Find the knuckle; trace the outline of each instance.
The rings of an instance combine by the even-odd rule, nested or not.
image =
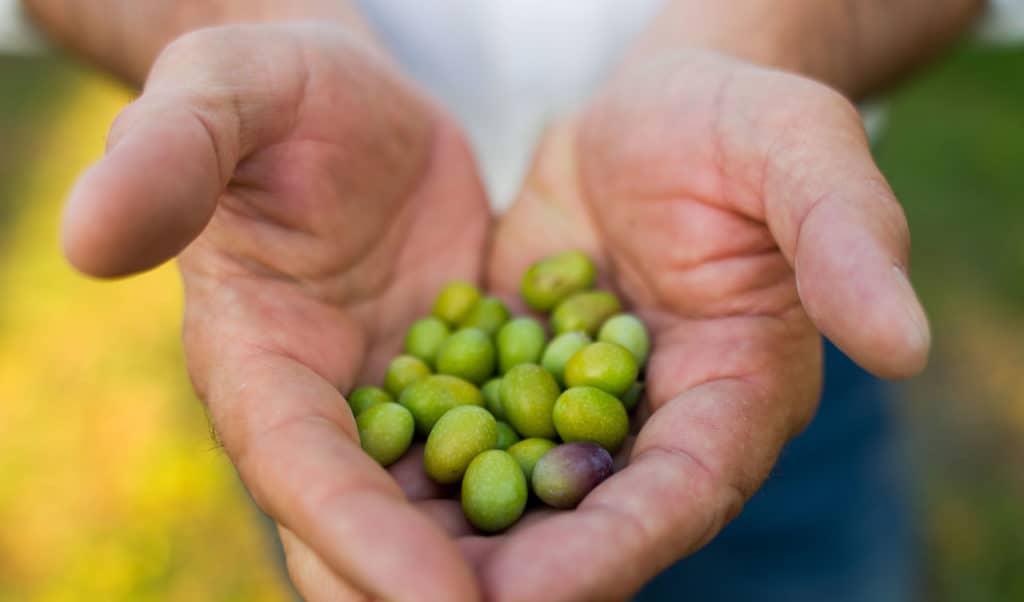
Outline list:
[[[164,62],[176,60],[185,60],[206,57],[221,44],[224,37],[218,30],[211,28],[203,28],[190,31],[173,40],[165,47],[158,60]]]
[[[810,95],[816,109],[825,117],[837,124],[862,129],[862,123],[860,111],[852,101],[840,92],[826,85],[816,84],[814,93]]]

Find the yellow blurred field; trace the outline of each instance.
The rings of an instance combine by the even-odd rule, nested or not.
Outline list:
[[[110,120],[129,98],[125,92],[98,78],[76,77],[68,93],[75,101],[55,107],[40,133],[39,156],[25,162],[16,186],[18,210],[4,228],[0,278],[0,472],[0,599],[24,601],[101,600],[243,600],[266,601],[289,599],[286,587],[271,563],[273,551],[228,462],[209,437],[202,408],[195,400],[185,373],[178,332],[182,301],[176,269],[169,265],[141,277],[113,283],[92,282],[73,273],[60,256],[57,231],[61,199],[77,173],[100,154]]]

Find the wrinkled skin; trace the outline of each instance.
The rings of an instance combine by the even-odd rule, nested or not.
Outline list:
[[[501,222],[486,258],[488,213],[472,159],[452,121],[409,89],[387,63],[338,29],[308,26],[248,26],[195,33],[172,45],[157,62],[143,96],[117,119],[106,158],[81,178],[68,204],[64,239],[70,261],[87,273],[110,277],[150,267],[178,253],[186,291],[185,341],[190,371],[227,451],[256,500],[279,524],[293,580],[306,599],[471,600],[594,600],[623,598],[668,564],[708,542],[764,480],[782,445],[805,425],[814,411],[821,375],[820,328],[867,368],[889,378],[910,375],[922,366],[928,346],[927,324],[904,276],[907,238],[903,215],[871,161],[856,114],[845,100],[818,84],[708,54],[674,55],[622,73],[583,115],[551,129],[517,204]],[[618,471],[571,513],[536,511],[504,536],[473,536],[451,494],[425,480],[421,446],[386,472],[359,450],[355,424],[339,391],[379,379],[407,324],[428,310],[434,293],[448,279],[478,280],[485,267],[493,290],[511,295],[528,263],[553,251],[579,247],[598,259],[603,279],[652,325],[655,344],[648,371],[649,416]]]
[[[480,567],[486,589],[499,600],[623,599],[661,569],[709,541],[764,481],[783,444],[806,426],[814,411],[821,387],[822,355],[818,327],[864,366],[885,377],[907,377],[923,368],[929,341],[927,322],[905,275],[908,239],[904,215],[872,162],[857,112],[840,95],[816,83],[707,53],[669,54],[621,74],[581,117],[553,128],[540,148],[520,198],[499,225],[489,268],[490,285],[499,291],[514,291],[517,277],[530,262],[565,247],[583,248],[599,261],[604,286],[613,287],[652,327],[655,343],[647,374],[650,414],[628,454],[628,465],[599,487],[575,511],[532,523],[501,539],[475,544],[487,558]]]
[[[418,97],[387,62],[340,29],[306,25],[229,27],[190,34],[171,45],[156,63],[143,95],[120,115],[113,127],[106,157],[79,179],[65,214],[65,247],[70,260],[84,272],[110,277],[147,268],[173,256],[199,235],[179,257],[186,295],[184,338],[190,372],[226,450],[258,503],[281,526],[290,568],[300,590],[311,600],[334,599],[316,568],[328,565],[345,579],[344,591],[370,591],[389,599],[472,599],[478,589],[455,544],[427,517],[408,504],[394,480],[359,449],[356,426],[341,394],[361,382],[378,382],[408,323],[429,310],[433,295],[449,279],[480,280],[490,215],[473,160],[457,128],[440,110]],[[406,581],[392,579],[395,574],[413,576]],[[397,554],[418,547],[425,553]]]

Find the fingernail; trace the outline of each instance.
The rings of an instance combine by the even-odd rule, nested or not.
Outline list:
[[[923,308],[906,271],[899,263],[893,263],[893,269],[897,275],[898,286],[902,289],[905,309],[908,320],[913,326],[913,335],[916,339],[911,342],[914,347],[926,352],[930,346],[931,336],[929,324]]]

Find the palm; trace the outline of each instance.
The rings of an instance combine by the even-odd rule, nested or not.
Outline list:
[[[628,465],[584,500],[578,511],[546,518],[483,547],[485,586],[520,600],[543,594],[550,599],[621,599],[660,569],[705,544],[742,506],[767,475],[783,444],[806,425],[816,405],[821,379],[820,335],[804,308],[792,265],[804,261],[811,271],[802,283],[815,288],[814,272],[832,268],[798,256],[795,235],[783,215],[798,209],[778,205],[778,182],[802,177],[782,157],[813,157],[818,140],[801,141],[797,118],[816,119],[825,137],[844,138],[847,130],[830,125],[851,117],[847,105],[811,82],[715,57],[679,57],[616,84],[580,120],[568,122],[548,133],[518,202],[499,225],[489,268],[490,285],[511,295],[517,288],[517,277],[532,260],[568,247],[583,247],[598,259],[606,285],[617,291],[652,327],[656,345],[646,373],[649,407],[638,418],[645,421],[630,451]]]
[[[312,367],[340,386],[379,374],[382,352],[393,350],[395,338],[409,316],[424,312],[425,304],[440,284],[454,278],[477,279],[489,217],[472,161],[456,130],[435,110],[370,64],[353,60],[354,51],[329,37],[304,35],[261,46],[274,68],[250,86],[274,90],[273,110],[282,114],[273,137],[239,162],[204,234],[181,258],[193,313],[207,315],[213,306],[231,304],[237,313],[221,326],[259,346],[271,345]]]

